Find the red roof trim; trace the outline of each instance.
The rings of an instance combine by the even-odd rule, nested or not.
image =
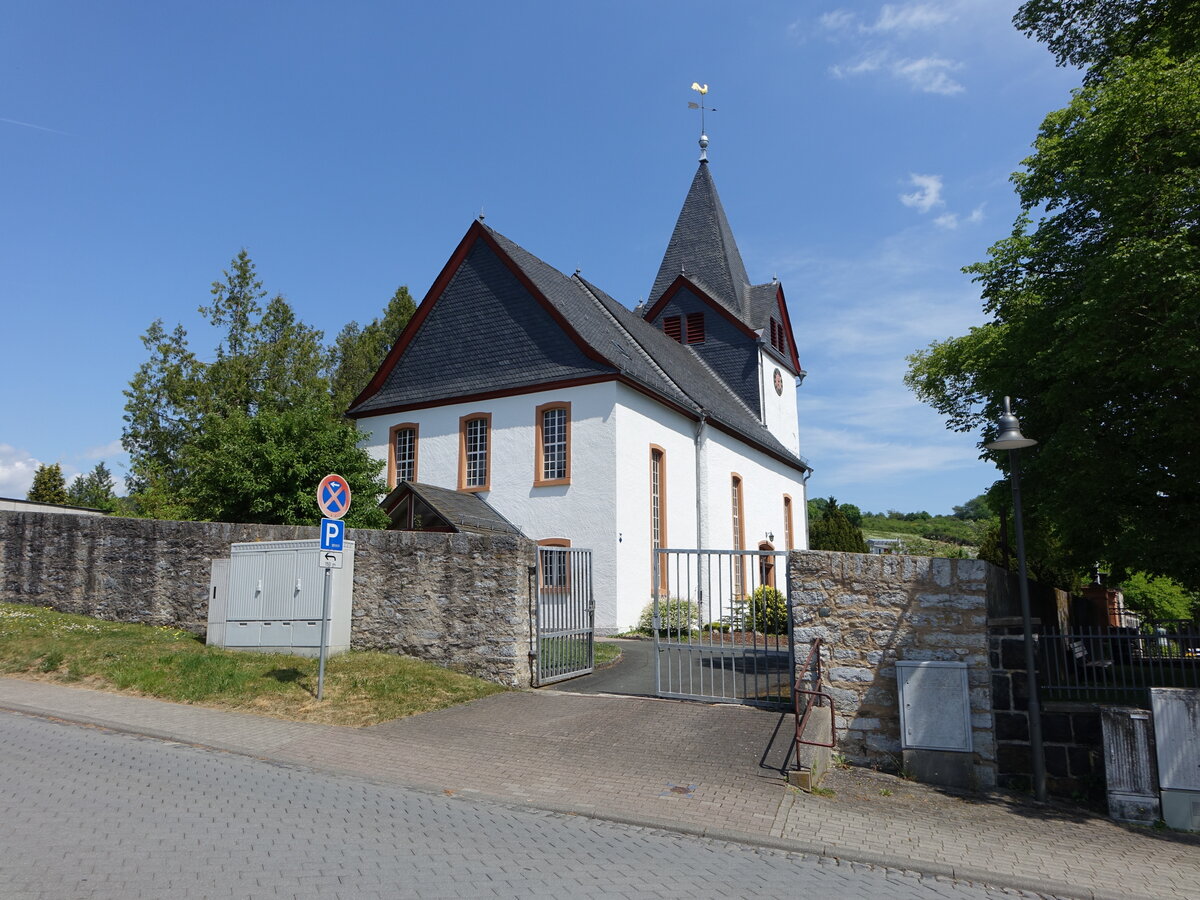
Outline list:
[[[803,371],[799,361],[792,328],[782,284],[778,284],[777,293],[777,302],[782,318],[783,323],[786,328],[786,336],[790,358],[797,375]]]
[[[483,232],[482,224],[476,221],[471,225],[423,299],[385,359],[368,384],[352,403],[351,409],[367,400],[381,389],[390,373],[413,339],[465,259],[475,242]]]
[[[367,400],[381,389],[395,366],[467,257],[477,241],[481,239],[491,249],[535,300],[578,347],[586,357],[612,369],[612,362],[601,355],[586,342],[503,249],[483,224],[476,220],[471,225],[414,314],[380,367],[366,387],[351,404],[351,409]],[[396,409],[433,405],[426,403],[413,406],[396,407]],[[376,410],[362,415],[376,415]]]
[[[515,396],[618,380],[619,376],[615,373],[571,379],[567,379],[484,392],[446,397],[420,402],[394,405],[350,414],[349,417],[356,420],[421,409],[445,406],[511,396]]]
[[[756,340],[758,339],[758,334],[722,304],[715,300],[710,295],[687,278],[686,274],[680,274],[643,317],[648,322],[652,322],[672,298],[685,286],[744,334]]]
[[[501,247],[487,229],[481,226],[483,238],[522,285],[587,357],[610,368],[614,368],[612,362],[600,354],[585,341],[535,285],[518,265]]]

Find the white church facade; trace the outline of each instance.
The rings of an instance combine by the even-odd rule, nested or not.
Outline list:
[[[707,165],[702,158],[647,303],[633,311],[577,275],[567,277],[480,221],[473,223],[381,367],[349,412],[363,434],[362,445],[386,463],[389,485],[397,488],[384,503],[398,528],[429,528],[424,499],[444,510],[442,522],[458,530],[498,530],[503,522],[541,544],[591,549],[597,631],[610,633],[633,627],[653,592],[655,548],[784,549],[807,547],[805,480],[811,470],[799,454],[797,398],[802,372],[781,284],[750,285]],[[462,512],[458,522],[448,522],[446,501]]]

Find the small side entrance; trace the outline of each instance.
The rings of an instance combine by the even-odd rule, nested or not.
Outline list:
[[[775,587],[775,573],[785,569],[787,552],[660,549],[656,554],[654,617],[656,672],[656,692],[659,697],[735,703],[775,708],[790,707],[794,664],[791,635],[792,623],[786,578],[781,578],[782,588]]]
[[[535,610],[533,654],[535,658],[534,672],[537,687],[591,673],[594,667],[594,618],[595,606],[592,589],[592,550],[563,547],[539,547],[536,577],[537,600]]]

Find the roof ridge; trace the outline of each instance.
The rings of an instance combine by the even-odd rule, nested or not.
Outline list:
[[[583,287],[587,294],[596,305],[633,344],[641,355],[662,378],[670,384],[702,410],[702,406],[672,378],[668,374],[658,363],[639,340],[607,308],[595,292],[592,285],[577,274],[572,277]]]
[[[767,433],[772,434],[761,421],[760,415],[752,410],[712,368],[699,353],[690,347],[681,344],[681,349],[689,353],[690,357],[701,365],[708,373],[716,384],[744,410]],[[627,329],[608,311],[591,290],[591,286],[579,278],[588,289],[596,301],[620,328],[634,340],[643,354],[650,358],[657,370],[662,372],[669,382],[675,386],[702,411],[706,411],[704,406],[685,388],[665,373],[637,338]]]

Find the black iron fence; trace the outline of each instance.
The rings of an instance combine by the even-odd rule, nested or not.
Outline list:
[[[1077,700],[1147,705],[1149,687],[1200,687],[1200,625],[1194,622],[1177,622],[1136,628],[1112,627],[1073,627],[1069,629],[1044,629],[1038,637],[1038,667],[1043,696],[1047,699]]]

